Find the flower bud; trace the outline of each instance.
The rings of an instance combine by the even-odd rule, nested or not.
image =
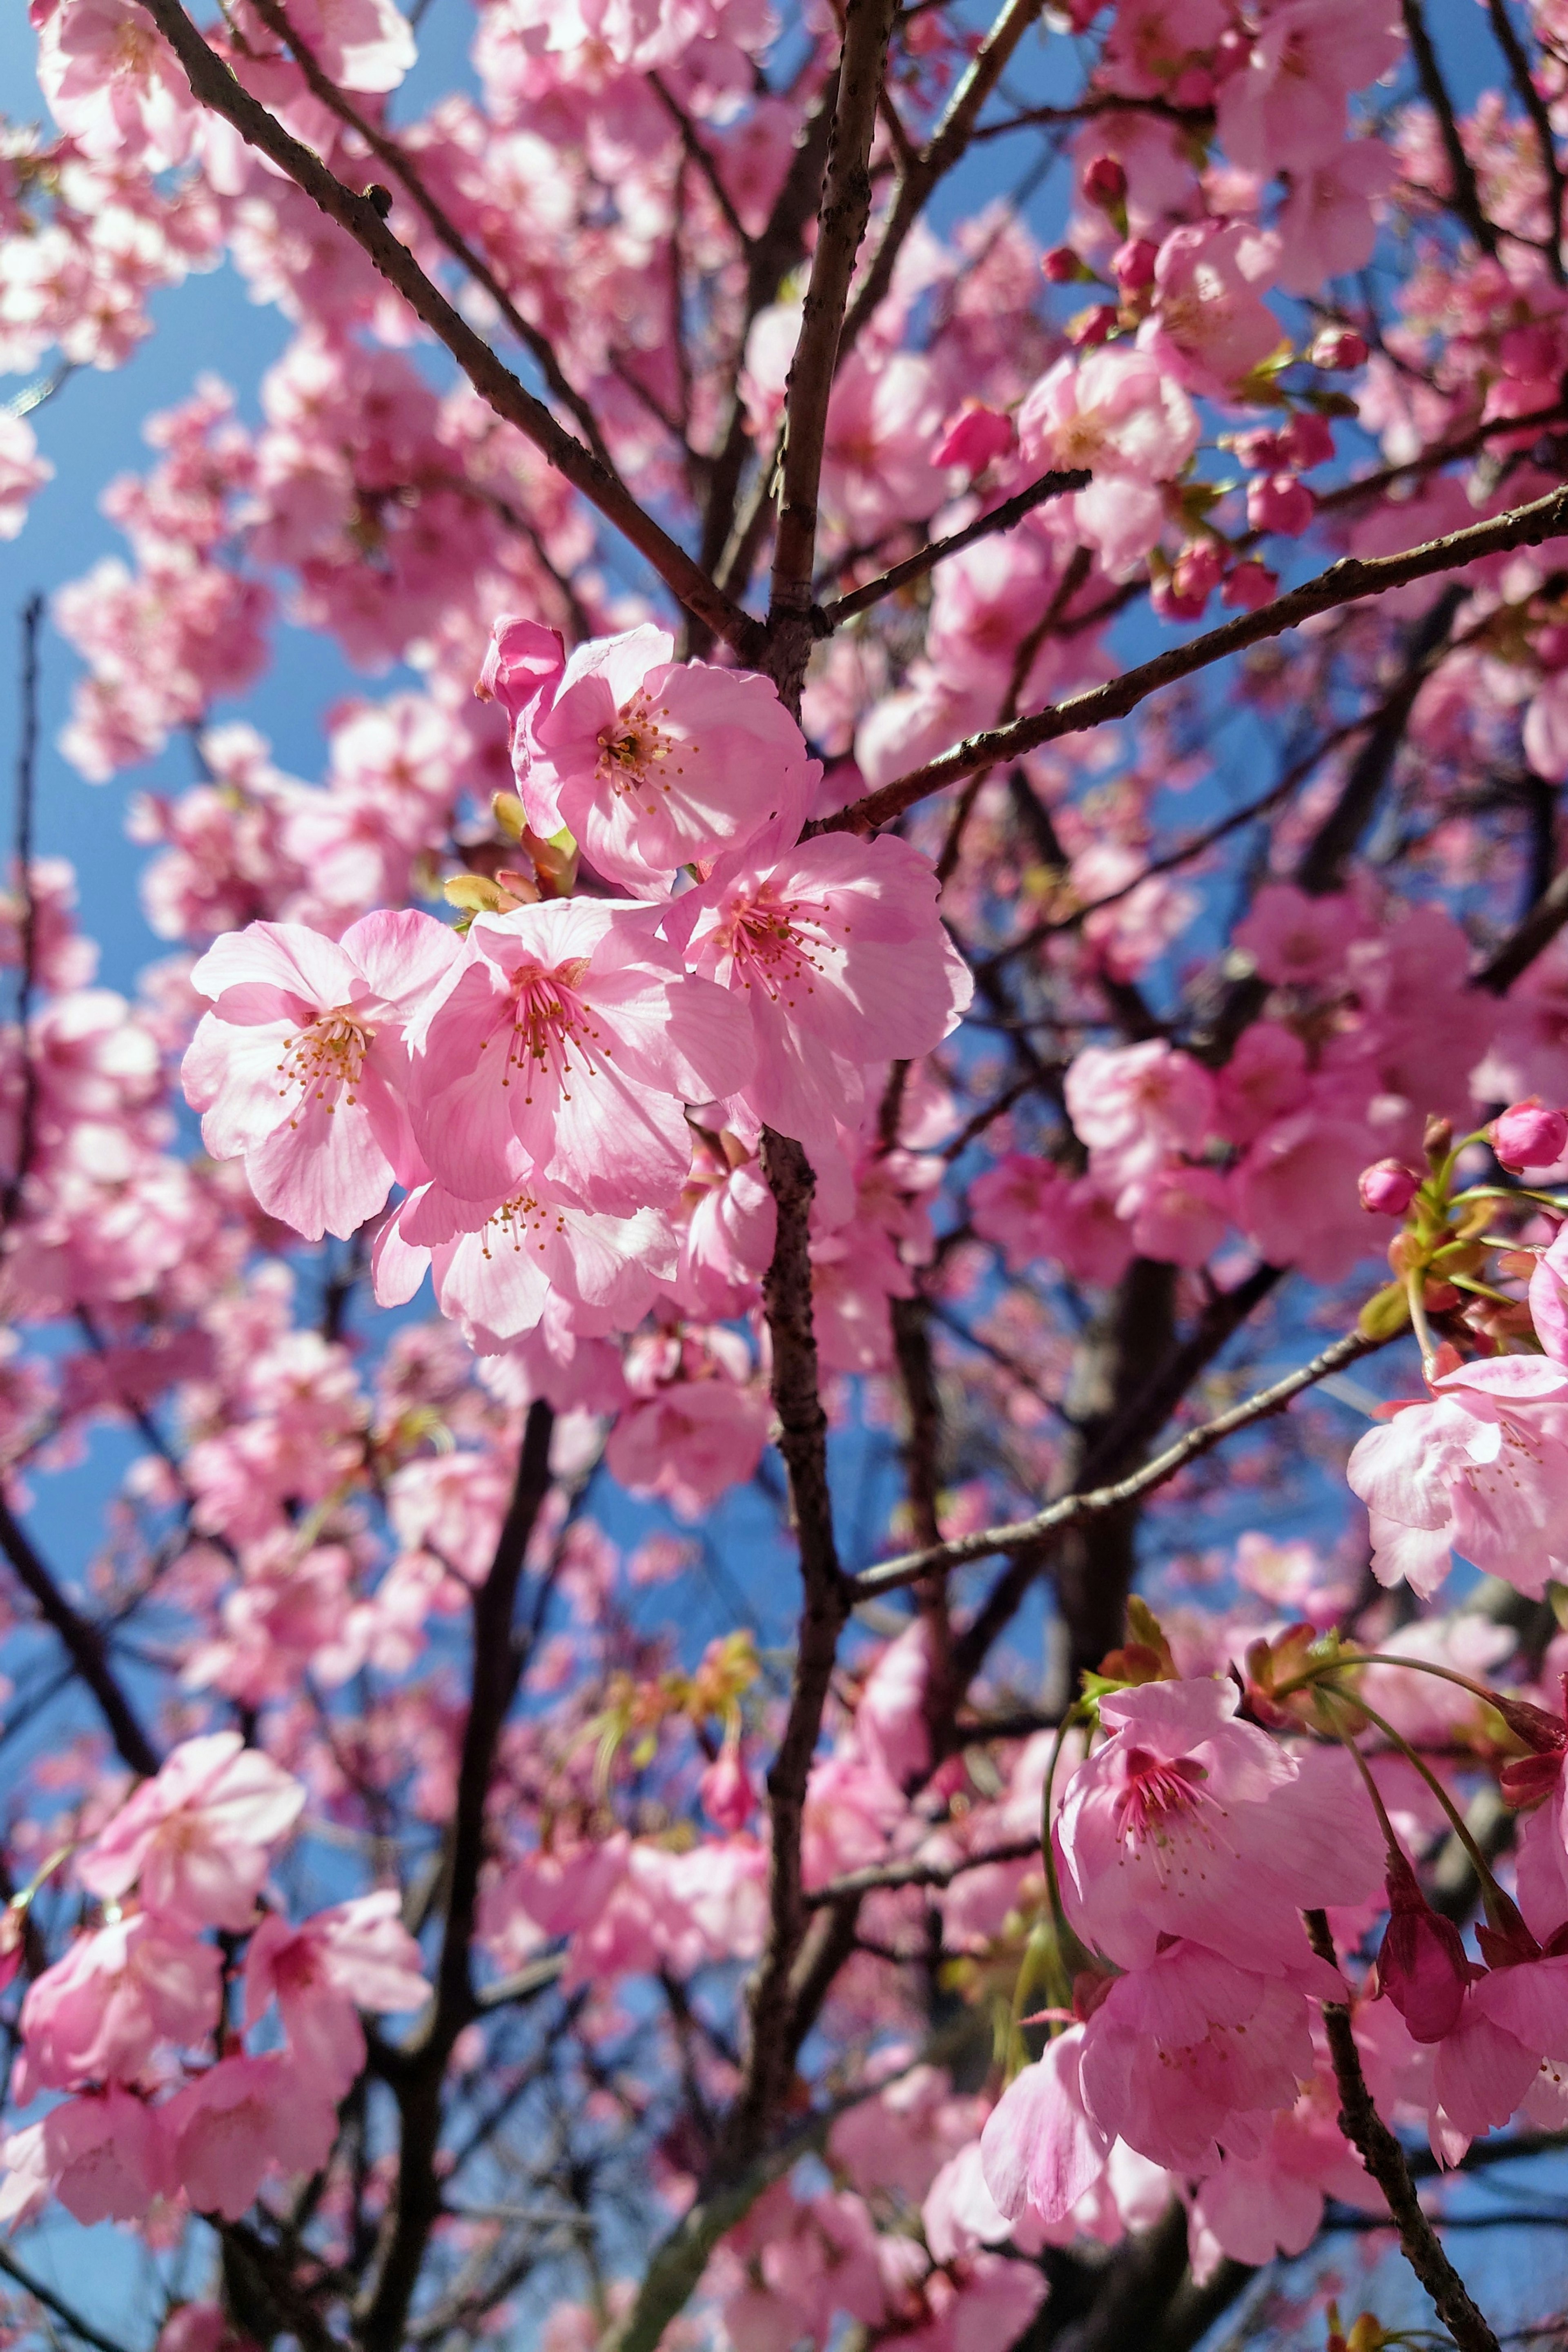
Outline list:
[[[1363,1171],[1357,1184],[1363,1207],[1373,1213],[1403,1217],[1418,1190],[1422,1180],[1416,1172],[1391,1157],[1372,1164]]]
[[[1328,419],[1314,411],[1305,410],[1295,415],[1280,438],[1287,454],[1286,462],[1296,471],[1305,471],[1333,459],[1335,449],[1332,430]]]
[[[1118,313],[1114,305],[1104,304],[1092,306],[1078,313],[1068,323],[1066,331],[1068,341],[1077,348],[1093,348],[1104,343],[1114,331],[1118,322]]]
[[[1205,541],[1186,546],[1179,556],[1168,582],[1154,585],[1151,602],[1163,618],[1179,620],[1200,618],[1214,590],[1220,585],[1223,575],[1223,557],[1212,542]]]
[[[1342,328],[1324,328],[1314,340],[1309,354],[1310,363],[1321,370],[1347,372],[1363,366],[1368,356],[1368,347],[1363,337],[1352,330]]]
[[[1221,603],[1228,608],[1245,611],[1256,611],[1274,600],[1279,589],[1279,575],[1258,562],[1248,561],[1237,564],[1227,576],[1221,591]]]
[[[1125,203],[1128,186],[1125,169],[1120,160],[1111,155],[1103,153],[1090,160],[1083,172],[1081,184],[1084,196],[1088,201],[1103,209],[1119,206]]]
[[[1048,282],[1058,284],[1079,282],[1089,274],[1080,257],[1069,245],[1058,245],[1047,251],[1041,262],[1042,272]]]
[[[1386,1877],[1390,1917],[1377,1960],[1379,1997],[1387,1997],[1399,2011],[1414,2041],[1428,2044],[1441,2041],[1456,2028],[1472,1971],[1457,1926],[1430,1908],[1408,1861],[1391,1851]]]
[[[944,424],[942,440],[933,454],[932,464],[939,467],[961,467],[973,478],[995,458],[1007,453],[1015,444],[1015,431],[1012,419],[971,397]]]
[[[1310,526],[1316,509],[1312,492],[1293,474],[1279,473],[1253,479],[1248,485],[1247,505],[1248,524],[1254,530],[1299,537]]]
[[[704,1810],[718,1828],[732,1835],[743,1830],[754,1809],[755,1796],[737,1743],[726,1741],[718,1757],[707,1767],[699,1782],[699,1794]]]
[[[1562,1110],[1548,1108],[1535,1096],[1509,1107],[1492,1121],[1489,1132],[1497,1159],[1504,1168],[1513,1171],[1554,1165],[1568,1150],[1568,1118]]]
[[[1141,292],[1153,283],[1158,247],[1147,238],[1130,238],[1120,247],[1112,257],[1111,271],[1118,287],[1126,294]]]

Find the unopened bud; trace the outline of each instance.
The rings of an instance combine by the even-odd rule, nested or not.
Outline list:
[[[1493,1120],[1488,1132],[1500,1164],[1512,1171],[1553,1166],[1568,1150],[1568,1118],[1562,1110],[1549,1108],[1535,1096],[1509,1107]]]
[[[1066,331],[1068,341],[1078,349],[1098,347],[1108,340],[1118,325],[1118,312],[1113,305],[1104,304],[1092,306],[1078,313],[1068,323]]]
[[[1453,1133],[1451,1121],[1434,1113],[1428,1117],[1424,1129],[1423,1143],[1424,1151],[1435,1169],[1446,1160],[1452,1146]]]
[[[1151,240],[1144,238],[1130,238],[1115,252],[1111,261],[1111,271],[1117,284],[1123,292],[1130,294],[1142,291],[1153,283],[1158,249]]]
[[[1377,1960],[1379,1995],[1389,1999],[1401,2014],[1414,2041],[1424,2043],[1438,2042],[1455,2030],[1472,1974],[1457,1926],[1431,1908],[1407,1860],[1391,1851],[1385,1877],[1391,1915]]]
[[[1363,1208],[1375,1214],[1403,1216],[1420,1188],[1421,1179],[1417,1173],[1393,1158],[1376,1161],[1363,1171],[1357,1184]]]
[[[1313,341],[1309,355],[1311,365],[1326,371],[1352,371],[1363,364],[1368,357],[1368,347],[1363,338],[1352,330],[1342,328],[1325,328]]]
[[[1118,158],[1103,153],[1090,160],[1083,172],[1081,185],[1086,200],[1104,209],[1120,206],[1125,203],[1128,188],[1125,168]]]
[[[1047,251],[1041,262],[1042,272],[1048,282],[1058,284],[1079,282],[1089,275],[1085,264],[1070,246],[1059,245]]]
[[[699,1794],[705,1811],[717,1827],[733,1835],[744,1829],[755,1808],[755,1795],[737,1743],[726,1741],[718,1757],[705,1769],[699,1785]]]

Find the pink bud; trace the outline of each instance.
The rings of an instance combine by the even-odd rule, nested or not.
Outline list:
[[[1253,611],[1272,601],[1278,592],[1279,575],[1259,562],[1249,561],[1236,565],[1227,577],[1221,591],[1221,603],[1228,608]]]
[[[1421,1178],[1417,1172],[1390,1157],[1371,1165],[1361,1172],[1358,1187],[1362,1205],[1371,1213],[1393,1216],[1403,1216],[1420,1187]]]
[[[1315,338],[1309,355],[1311,365],[1326,371],[1352,371],[1363,365],[1368,357],[1368,347],[1363,337],[1352,330],[1342,328],[1326,328]]]
[[[1553,1166],[1568,1150],[1568,1118],[1563,1111],[1545,1108],[1536,1096],[1509,1107],[1493,1120],[1488,1132],[1500,1165],[1513,1171]]]
[[[1315,505],[1312,492],[1292,474],[1280,473],[1252,480],[1247,490],[1247,520],[1253,530],[1295,537],[1306,531],[1313,519]]]
[[[564,645],[559,633],[528,618],[505,614],[496,622],[474,693],[481,699],[497,699],[513,721],[542,694],[552,691],[565,663]]]
[[[1391,1914],[1377,1962],[1379,1995],[1392,2000],[1415,2041],[1425,2043],[1440,2042],[1456,2028],[1472,1973],[1458,1927],[1431,1909],[1406,1859],[1390,1853],[1386,1881]]]
[[[971,397],[944,423],[942,438],[931,459],[937,467],[962,467],[973,478],[994,460],[1008,452],[1015,444],[1013,420]]]
[[[1263,427],[1237,436],[1234,445],[1238,460],[1250,471],[1274,473],[1289,469],[1289,457],[1284,436],[1272,428]]]
[[[1331,426],[1327,419],[1314,411],[1307,410],[1297,414],[1280,438],[1287,454],[1286,463],[1296,471],[1303,472],[1332,459],[1336,452]]]
[[[1128,185],[1124,166],[1117,157],[1103,153],[1090,160],[1082,174],[1081,185],[1085,199],[1101,208],[1118,207],[1125,202]]]
[[[718,1758],[705,1769],[698,1787],[703,1809],[718,1827],[732,1835],[743,1830],[754,1809],[755,1796],[737,1744],[726,1741]]]
[[[1130,238],[1118,248],[1111,260],[1111,270],[1117,284],[1124,293],[1136,293],[1153,284],[1158,250],[1155,244],[1145,238]]]
[[[1200,618],[1214,590],[1220,584],[1224,569],[1223,557],[1211,541],[1205,541],[1184,548],[1168,582],[1153,586],[1151,601],[1163,618],[1182,620]]]
[[[1042,258],[1041,269],[1048,282],[1061,284],[1079,282],[1088,273],[1081,258],[1070,246],[1061,245],[1050,248]]]
[[[1078,313],[1066,326],[1068,340],[1077,348],[1093,348],[1106,341],[1118,325],[1118,312],[1113,305],[1096,305]]]

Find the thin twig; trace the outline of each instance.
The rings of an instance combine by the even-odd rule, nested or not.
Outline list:
[[[1038,1835],[1013,1840],[994,1849],[963,1856],[949,1864],[922,1863],[915,1859],[866,1868],[845,1875],[808,1893],[805,1899],[811,1907],[826,1906],[881,1891],[912,1887],[945,1888],[958,1877],[983,1867],[1026,1860],[1041,1852]]]
[[[21,1087],[17,1115],[16,1163],[0,1193],[0,1242],[7,1235],[19,1210],[35,1149],[39,1076],[27,1035],[37,980],[37,910],[33,884],[33,836],[38,736],[38,635],[44,606],[43,595],[35,592],[23,606],[20,617],[19,730],[15,788],[14,856],[19,910],[16,1015],[21,1066]]]
[[[1243,614],[1183,646],[1173,646],[1104,685],[1001,727],[970,737],[949,751],[807,828],[808,832],[869,830],[888,823],[921,799],[986,767],[1127,715],[1150,695],[1255,645],[1270,640],[1318,614],[1469,563],[1484,556],[1540,543],[1568,530],[1568,488],[1560,488],[1521,508],[1396,554],[1371,559],[1346,558],[1252,614]]]
[[[1423,94],[1436,118],[1452,184],[1448,200],[1482,251],[1495,258],[1499,234],[1483,208],[1473,167],[1464,147],[1455,112],[1419,0],[1402,0],[1403,16]]]
[[[1049,471],[1018,493],[963,528],[894,565],[875,579],[814,612],[813,625],[816,635],[823,636],[925,574],[942,562],[985,538],[1006,531],[1046,501],[1085,488],[1093,477],[1087,468]]]
[[[43,2283],[18,2260],[4,2243],[0,2242],[0,2269],[43,2307],[51,2312],[71,2333],[100,2352],[125,2352],[125,2347],[87,2321],[58,2292]]]
[[[945,1573],[983,1558],[1031,1547],[1099,1514],[1117,1510],[1166,1483],[1183,1468],[1249,1424],[1283,1411],[1297,1395],[1386,1343],[1353,1333],[1337,1341],[1307,1364],[1186,1434],[1139,1470],[1112,1485],[1064,1496],[1027,1520],[1001,1525],[886,1561],[848,1580],[851,1595],[856,1603],[937,1573]]]
[[[1348,2006],[1326,2000],[1323,2005],[1324,2023],[1341,2102],[1339,2124],[1384,2195],[1408,2262],[1460,2352],[1499,2352],[1498,2339],[1446,2255],[1430,2220],[1423,2210],[1402,2147],[1377,2110],[1364,2077]],[[1304,1915],[1312,1950],[1333,1969],[1339,1965],[1326,1914],[1318,1909]]]
[[[197,101],[229,121],[247,143],[267,156],[330,218],[345,231],[454,357],[473,386],[496,414],[525,434],[556,468],[644,556],[675,597],[744,660],[757,652],[762,625],[738,607],[627,491],[625,486],[533,396],[458,312],[386,226],[374,202],[347,187],[240,84],[226,63],[211,48],[177,0],[146,0],[147,11],[176,53]]]

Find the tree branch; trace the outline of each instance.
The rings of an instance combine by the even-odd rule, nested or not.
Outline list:
[[[677,599],[744,660],[756,655],[762,625],[733,604],[690,557],[632,498],[623,484],[534,397],[447,299],[384,222],[374,202],[350,189],[249,94],[202,36],[177,0],[145,0],[149,14],[176,53],[197,100],[230,122],[248,143],[266,155],[360,246],[375,267],[451,353],[475,389],[498,415],[525,434],[557,469],[643,555]]]
[[[1323,2003],[1324,2024],[1341,2100],[1339,2125],[1360,2155],[1366,2170],[1382,2191],[1397,2229],[1405,2255],[1460,2352],[1500,2352],[1496,2336],[1448,2260],[1433,2226],[1423,2210],[1400,2143],[1377,2111],[1364,2078],[1348,2006],[1339,2002]],[[1319,1909],[1303,1915],[1313,1950],[1333,1969],[1339,1964],[1326,1915]]]
[[[258,16],[292,52],[310,89],[340,121],[351,127],[401,183],[441,243],[489,295],[516,338],[529,351],[551,391],[575,420],[601,465],[617,482],[621,480],[602,438],[593,407],[564,375],[548,339],[522,315],[482,255],[476,251],[431,193],[417,170],[397,142],[355,108],[321,67],[309,43],[293,28],[280,0],[253,0]]]
[[[1006,531],[1046,501],[1086,488],[1093,477],[1086,468],[1051,471],[956,532],[927,546],[863,585],[813,612],[814,634],[825,637],[851,619],[932,570],[937,564],[988,536]]]
[[[68,1653],[75,1671],[95,1699],[123,1761],[138,1776],[151,1777],[158,1771],[161,1759],[109,1665],[101,1634],[68,1601],[16,1517],[0,1486],[0,1546],[16,1576]]]
[[[1454,110],[1419,0],[1402,0],[1403,17],[1423,94],[1436,118],[1452,184],[1449,201],[1480,249],[1495,258],[1499,237],[1482,205],[1475,173],[1462,142]]]
[[[98,2352],[126,2352],[126,2348],[86,2321],[64,2298],[29,2272],[4,2243],[0,2242],[0,2271],[5,2273],[43,2308],[52,2313],[69,2331]]]
[[[428,2241],[441,2208],[436,2160],[442,2121],[441,2092],[447,2063],[458,2035],[479,2011],[471,1973],[470,1951],[481,1866],[485,1858],[487,1802],[500,1736],[527,1659],[527,1647],[512,1630],[516,1599],[529,1541],[552,1483],[549,1460],[554,1417],[550,1405],[537,1400],[528,1411],[510,1501],[486,1580],[473,1598],[470,1699],[458,1764],[447,1908],[433,2007],[415,2045],[401,2053],[389,2073],[400,2111],[400,2158],[395,2218],[374,2289],[361,2315],[357,2337],[366,2352],[398,2352]]]
[[[818,498],[831,394],[852,273],[869,215],[872,190],[868,165],[896,0],[847,0],[837,97],[818,216],[818,236],[803,310],[800,334],[786,382],[780,511],[774,550],[769,615],[774,679],[785,702],[795,708],[811,641],[808,615],[817,530]]]
[[[810,1908],[830,1906],[878,1892],[910,1887],[944,1888],[962,1875],[983,1867],[1029,1859],[1041,1852],[1038,1835],[1010,1841],[994,1849],[965,1855],[949,1864],[921,1863],[918,1859],[869,1867],[845,1875],[808,1893],[805,1899]]]
[[[1337,1341],[1303,1366],[1186,1434],[1144,1466],[1113,1484],[1064,1496],[1027,1520],[998,1526],[884,1562],[847,1580],[851,1599],[856,1603],[993,1555],[1035,1545],[1099,1514],[1120,1509],[1172,1479],[1183,1468],[1249,1424],[1283,1411],[1298,1394],[1387,1343],[1353,1333]]]
[[[1183,646],[1173,646],[1112,681],[1004,726],[973,736],[934,760],[808,827],[807,832],[871,829],[888,823],[926,796],[991,765],[1122,717],[1163,687],[1187,677],[1241,650],[1271,639],[1317,614],[1468,563],[1485,556],[1542,542],[1568,530],[1568,488],[1559,488],[1523,507],[1397,554],[1370,559],[1347,558],[1252,614],[1243,614]]]
[[[1568,867],[1555,875],[1543,894],[1481,969],[1473,975],[1472,984],[1502,996],[1568,921]]]
[[[32,878],[32,851],[38,732],[38,635],[44,607],[43,595],[35,592],[25,603],[20,616],[19,733],[16,770],[14,828],[15,861],[19,907],[18,937],[19,950],[16,1007],[22,1082],[17,1108],[16,1163],[0,1192],[0,1243],[6,1239],[19,1210],[35,1149],[38,1080],[27,1034],[37,978],[37,914]]]

